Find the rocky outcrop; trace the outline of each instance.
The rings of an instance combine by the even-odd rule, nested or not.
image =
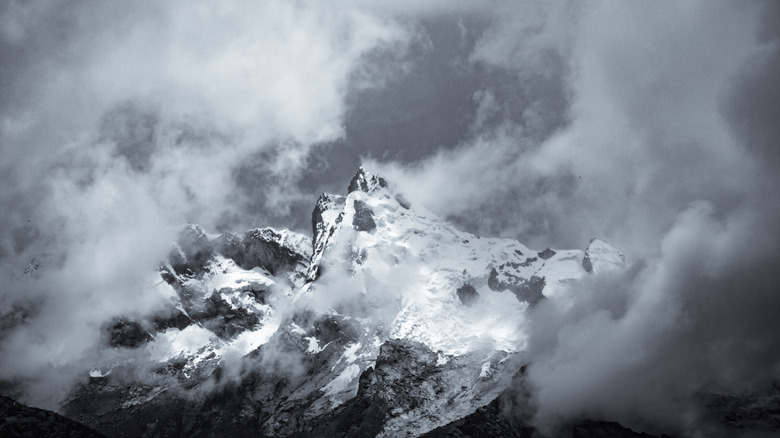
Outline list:
[[[384,178],[380,176],[372,175],[360,167],[357,172],[352,178],[348,187],[348,193],[351,193],[355,191],[360,191],[369,193],[378,187],[387,189],[388,185]]]
[[[326,415],[315,419],[295,436],[340,437],[417,436],[465,415],[486,404],[496,397],[510,382],[497,376],[506,375],[508,370],[519,366],[515,357],[495,356],[490,363],[497,368],[493,377],[478,369],[473,358],[462,357],[445,360],[423,344],[403,339],[391,339],[382,344],[374,367],[369,368],[360,375],[356,396]]]
[[[205,271],[206,265],[213,256],[214,252],[214,246],[208,238],[202,228],[198,225],[190,224],[185,227],[179,234],[175,247],[169,254],[168,260],[174,271],[178,275],[195,275],[200,274]]]
[[[332,236],[343,219],[343,211],[346,201],[346,197],[323,193],[318,200],[312,213],[312,255],[306,278],[310,282],[316,280],[321,274],[321,260],[324,250]]]
[[[458,288],[456,292],[462,304],[470,307],[479,299],[479,295],[474,286],[469,284],[465,284]]]
[[[231,339],[242,332],[250,330],[257,326],[261,321],[261,315],[254,313],[249,309],[230,305],[219,293],[213,293],[205,302],[203,308],[196,312],[191,313],[192,318],[206,328],[214,333],[222,339]]]
[[[355,212],[353,218],[352,224],[356,230],[364,232],[373,232],[376,228],[376,224],[373,218],[373,211],[367,205],[365,202],[356,199],[353,202]]]
[[[711,393],[701,394],[700,398],[706,407],[708,418],[712,423],[725,425],[728,431],[738,436],[747,436],[746,431],[754,432],[755,436],[780,436],[780,383],[776,383],[766,390],[757,392],[747,392],[739,394],[719,394]]]
[[[499,271],[493,268],[490,273],[488,279],[488,285],[491,290],[498,291],[503,291],[508,290],[514,293],[518,300],[534,305],[544,298],[543,291],[546,283],[545,278],[534,275],[527,279],[513,275],[509,272],[503,272],[502,276],[508,280],[504,281],[499,279]]]
[[[538,252],[538,257],[542,259],[547,260],[554,256],[557,252],[549,248],[546,248],[545,250]]]
[[[621,269],[624,265],[625,261],[624,255],[618,250],[603,240],[597,239],[591,239],[585,251],[585,255],[582,262],[583,269],[589,273],[596,273],[601,271],[605,271]]]
[[[641,432],[637,432],[631,429],[626,428],[616,422],[602,421],[584,421],[571,427],[571,437],[574,438],[672,438],[666,435],[659,436]]]
[[[214,243],[216,251],[226,257],[234,260],[239,267],[248,270],[258,267],[266,269],[272,274],[284,270],[293,270],[297,265],[305,262],[306,258],[304,253],[292,246],[283,244],[283,236],[271,228],[259,228],[247,231],[242,235],[227,233],[219,236]]]
[[[107,336],[107,342],[110,347],[119,347],[136,348],[152,339],[152,334],[139,322],[120,318],[117,318],[103,329]]]
[[[105,438],[105,436],[80,423],[51,411],[26,406],[0,394],[0,436],[10,438],[64,437],[75,438]]]

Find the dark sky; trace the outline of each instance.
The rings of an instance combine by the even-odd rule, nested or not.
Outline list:
[[[647,389],[679,380],[734,385],[778,377],[778,261],[780,138],[780,7],[773,1],[724,2],[698,1],[642,3],[520,2],[350,2],[133,3],[5,1],[0,8],[0,267],[4,278],[0,309],[29,309],[27,329],[2,334],[1,375],[33,379],[52,365],[39,360],[56,349],[59,373],[77,370],[99,335],[95,329],[108,314],[145,311],[157,301],[146,288],[149,273],[181,224],[194,221],[215,232],[269,225],[309,232],[311,210],[321,191],[342,192],[359,164],[384,175],[411,201],[476,234],[515,238],[532,247],[583,248],[597,236],[624,250],[633,269],[626,276],[582,294],[583,313],[550,312],[548,332],[561,334],[555,338],[538,337],[533,347],[549,371],[535,376],[544,406],[569,406],[573,415],[593,390],[563,397],[561,382],[587,374],[595,389],[608,376],[631,379],[652,368]],[[644,345],[638,360],[605,367],[590,347],[608,334],[623,333],[611,346]],[[32,277],[21,274],[32,260],[47,265],[47,273]],[[605,316],[606,299],[627,303],[618,316]],[[620,400],[626,410],[645,402],[670,405],[660,394],[651,400]],[[681,371],[691,367],[703,370],[700,377]],[[660,362],[669,354],[681,355],[680,361]]]

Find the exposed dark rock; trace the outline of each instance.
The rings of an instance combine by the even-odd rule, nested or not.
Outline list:
[[[152,374],[145,376],[143,384],[128,378],[129,370],[115,370],[105,378],[91,380],[76,391],[64,407],[67,414],[110,436],[121,437],[234,437],[287,436],[305,428],[304,411],[310,416],[321,412],[312,406],[322,395],[321,390],[334,376],[329,371],[337,365],[346,346],[355,342],[360,331],[354,320],[335,315],[319,316],[304,313],[296,315],[294,321],[307,332],[305,336],[287,330],[278,330],[270,340],[229,369],[218,366],[216,359],[206,359],[203,366],[187,374],[182,372],[186,361],[172,360]],[[324,350],[317,354],[305,354],[308,343],[306,336],[316,336]],[[293,320],[285,320],[281,326],[288,326]],[[181,388],[193,390],[186,394]]]
[[[346,198],[339,196],[323,193],[318,200],[316,205],[312,213],[312,228],[313,232],[312,241],[312,259],[315,259],[317,255],[322,253],[332,235],[335,231],[335,227],[331,227],[324,221],[323,212],[334,210],[341,211],[344,207]],[[322,273],[320,264],[311,264],[308,269],[307,278],[308,281],[315,281]],[[336,217],[335,222],[337,224],[341,223],[343,216],[343,212]]]
[[[355,212],[353,218],[352,224],[357,231],[371,232],[376,229],[376,224],[373,218],[373,212],[370,207],[367,206],[365,202],[358,200],[354,200],[354,206]]]
[[[148,342],[152,339],[152,334],[144,328],[142,324],[136,321],[123,319],[116,319],[104,329],[108,338],[108,345],[112,347],[117,347],[136,348]]]
[[[352,178],[348,187],[348,193],[351,193],[355,191],[361,191],[369,193],[376,187],[387,188],[387,183],[382,177],[368,174],[361,166]]]
[[[591,273],[593,272],[593,267],[592,262],[590,256],[590,254],[586,252],[586,253],[583,259],[582,264],[583,267],[586,272]]]
[[[537,258],[535,257],[529,257],[523,262],[518,265],[518,266],[527,267],[531,265],[533,263],[537,261]]]
[[[461,302],[465,305],[469,307],[479,300],[479,295],[475,288],[469,284],[465,284],[458,288],[456,292]]]
[[[242,307],[233,308],[229,303],[225,301],[219,293],[213,293],[205,302],[204,308],[200,311],[191,313],[192,317],[206,328],[210,330],[223,339],[229,339],[244,331],[254,329],[260,322],[260,318],[255,314],[249,312]]]
[[[0,394],[0,437],[8,438],[25,437],[35,438],[42,437],[97,438],[106,438],[104,436],[85,425],[51,411],[26,406]]]
[[[396,194],[395,197],[396,201],[400,204],[399,205],[405,209],[409,209],[411,208],[411,204],[404,196],[400,194]]]
[[[571,427],[571,438],[659,438],[658,436],[640,432],[636,432],[623,426],[616,422],[598,421],[585,421]],[[662,435],[661,438],[669,436]]]
[[[156,331],[163,331],[172,328],[182,330],[193,323],[192,319],[177,308],[176,308],[169,304],[169,307],[162,311],[152,316],[150,320],[153,326]]]
[[[702,394],[700,397],[705,404],[708,416],[713,423],[719,423],[733,431],[747,430],[780,435],[780,384],[776,383],[766,391],[737,394]]]
[[[494,267],[490,273],[488,279],[488,286],[491,290],[500,291],[510,290],[514,293],[519,301],[527,302],[532,305],[537,303],[544,298],[543,291],[546,281],[544,277],[533,276],[527,280],[510,274],[504,274],[509,280],[509,282],[503,282],[498,279],[499,273]]]
[[[545,250],[538,252],[538,256],[542,259],[546,260],[549,259],[555,255],[556,253],[555,251],[549,248],[546,248]]]
[[[592,238],[586,248],[582,263],[583,269],[589,273],[594,273],[594,262],[598,265],[606,262],[607,265],[622,264],[625,260],[624,255],[606,242],[600,239]]]
[[[535,304],[543,298],[544,298],[543,291],[546,284],[546,281],[544,277],[539,277],[534,275],[527,281],[514,287],[510,287],[520,301],[525,301],[531,304]]]
[[[273,274],[281,270],[292,270],[297,264],[305,261],[305,256],[281,244],[282,236],[270,228],[263,228],[250,230],[241,235],[230,233],[223,234],[216,239],[215,246],[217,251],[226,257],[234,260],[239,267],[249,270],[258,267],[264,268]]]
[[[530,393],[520,393],[525,389],[523,384],[519,381],[519,377],[515,377],[514,383],[490,403],[477,409],[474,413],[435,429],[421,436],[425,438],[442,438],[469,437],[478,438],[482,437],[535,438],[539,436],[529,422],[533,414],[532,409],[528,401],[530,397]]]
[[[300,437],[373,437],[380,433],[388,418],[401,412],[407,412],[421,404],[425,398],[436,397],[437,389],[443,392],[443,388],[436,388],[436,382],[432,385],[420,385],[426,378],[436,373],[437,367],[437,355],[424,345],[409,340],[389,340],[382,345],[374,368],[369,368],[360,375],[357,396],[322,418],[314,422],[313,427],[291,436]]]
[[[316,246],[317,241],[320,240],[321,234],[324,230],[326,225],[322,214],[327,211],[336,209],[340,210],[343,206],[345,202],[345,197],[323,193],[318,200],[312,213],[312,227],[313,245]]]
[[[169,253],[169,261],[174,270],[177,275],[196,275],[205,271],[207,263],[213,258],[214,248],[203,230],[197,225],[190,224],[183,229],[179,234],[177,241],[178,246],[181,251],[176,248]]]

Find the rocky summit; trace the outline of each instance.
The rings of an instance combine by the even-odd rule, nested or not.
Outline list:
[[[159,267],[158,291],[170,303],[150,314],[115,318],[105,325],[102,358],[84,373],[89,378],[71,392],[60,412],[109,437],[402,436],[532,436],[530,391],[525,384],[528,310],[545,299],[565,302],[577,280],[623,268],[623,254],[605,242],[593,239],[586,249],[530,249],[516,240],[478,237],[460,230],[398,194],[389,182],[360,168],[349,184],[345,195],[321,194],[312,213],[312,237],[283,229],[262,228],[214,236],[193,223],[184,227]]]

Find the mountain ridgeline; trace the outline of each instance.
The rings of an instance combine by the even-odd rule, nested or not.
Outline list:
[[[198,225],[185,226],[159,270],[160,280],[155,287],[169,304],[148,315],[117,318],[104,325],[104,353],[88,374],[90,379],[73,390],[61,409],[65,415],[109,437],[384,436],[539,436],[530,423],[533,416],[532,392],[524,380],[531,359],[527,354],[527,312],[543,300],[563,300],[579,279],[623,268],[623,255],[604,241],[594,240],[583,250],[531,249],[514,240],[478,237],[461,231],[395,192],[386,180],[360,169],[350,182],[346,196],[323,193],[313,209],[311,238],[285,229],[259,228],[236,234],[209,235]],[[583,422],[566,430],[584,436],[642,436],[613,423]]]

